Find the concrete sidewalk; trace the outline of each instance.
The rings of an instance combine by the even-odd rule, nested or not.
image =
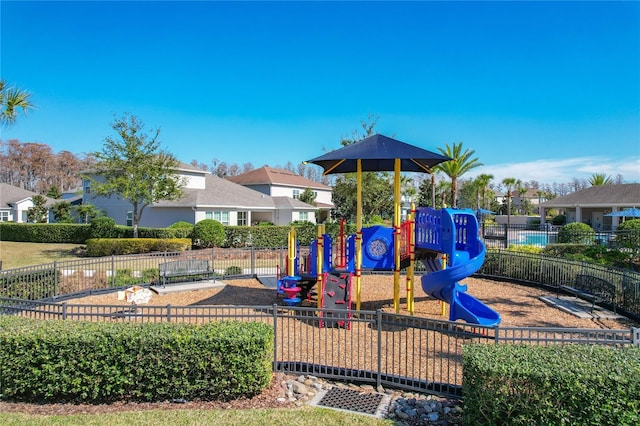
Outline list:
[[[592,313],[592,306],[591,302],[575,297],[565,296],[561,297],[541,296],[539,299],[546,303],[563,311],[574,315],[580,318],[609,319],[620,319],[624,318],[623,316],[608,310],[600,306],[594,305]]]

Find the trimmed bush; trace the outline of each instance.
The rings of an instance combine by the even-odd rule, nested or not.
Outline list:
[[[173,238],[190,238],[194,227],[195,226],[191,223],[183,221],[179,221],[169,226],[169,229],[175,232]]]
[[[225,276],[233,276],[242,275],[243,273],[243,269],[239,266],[229,266],[231,267],[227,267],[225,271]]]
[[[552,224],[556,226],[562,226],[566,224],[566,216],[564,215],[557,215],[552,218]]]
[[[634,251],[634,255],[637,256],[640,254],[640,219],[632,219],[624,222],[619,225],[616,230],[616,243],[623,247],[631,249]]]
[[[199,248],[222,247],[225,241],[226,236],[225,233],[225,227],[219,222],[212,219],[205,219],[195,224],[192,234],[194,247],[195,246]]]
[[[519,425],[526,424],[565,425],[625,425],[640,424],[640,348],[628,347],[623,349],[596,345],[560,345],[538,346],[505,344],[497,345],[470,343],[463,346],[463,393],[465,397],[464,424],[485,425]]]
[[[2,316],[0,322],[0,393],[5,400],[43,403],[68,402],[106,403],[120,400],[147,401],[162,401],[174,399],[201,400],[229,400],[257,395],[270,383],[273,352],[273,329],[267,324],[256,322],[243,323],[235,321],[213,322],[201,325],[166,323],[110,323],[32,320],[13,316]]]
[[[94,257],[99,257],[103,256],[133,254],[155,252],[167,252],[184,251],[191,248],[191,239],[178,239],[132,238],[118,238],[116,239],[90,239],[86,241],[87,249],[87,256]]]
[[[112,238],[116,237],[115,232],[115,220],[109,217],[105,216],[101,216],[93,219],[90,223],[90,238]]]
[[[558,242],[561,243],[586,244],[593,244],[595,241],[595,231],[587,224],[579,222],[574,222],[566,225],[561,228],[558,234]]]
[[[5,241],[47,243],[67,243],[82,244],[90,237],[90,229],[89,225],[83,224],[70,224],[54,223],[50,224],[36,223],[16,223],[0,222],[0,240]]]

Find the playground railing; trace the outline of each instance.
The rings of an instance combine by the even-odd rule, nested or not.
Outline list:
[[[629,269],[610,267],[579,261],[574,261],[541,254],[522,253],[503,250],[487,250],[483,266],[475,275],[490,278],[500,278],[533,285],[549,289],[557,292],[564,285],[575,283],[578,276],[590,276],[601,279],[611,284],[615,288],[612,304],[604,305],[622,314],[640,321],[640,273]]]
[[[544,345],[573,343],[607,345],[618,347],[633,345],[640,346],[640,329],[621,330],[514,327],[488,327],[408,316],[378,311],[359,311],[349,319],[348,326],[342,328],[318,327],[320,318],[331,314],[331,310],[300,307],[266,306],[133,306],[95,305],[46,302],[2,298],[0,302],[0,313],[41,319],[82,320],[113,322],[155,323],[160,322],[201,323],[233,319],[239,321],[257,321],[270,324],[274,330],[273,371],[294,374],[308,374],[336,380],[347,381],[457,398],[462,397],[462,346],[467,343]]]
[[[111,291],[136,285],[154,284],[158,276],[158,264],[171,260],[209,260],[216,278],[275,276],[285,271],[287,248],[282,248],[210,249],[181,252],[159,253],[79,259],[0,271],[0,297],[34,300],[58,300]],[[521,253],[503,250],[488,250],[482,267],[475,275],[484,277],[506,279],[547,288],[555,292],[563,285],[575,282],[577,275],[587,275],[602,279],[615,286],[614,304],[618,313],[640,320],[640,273],[631,270],[563,259],[539,254]],[[302,247],[300,251],[301,265],[303,272],[309,251],[308,247]],[[422,262],[416,262],[415,271],[417,275],[425,272]]]

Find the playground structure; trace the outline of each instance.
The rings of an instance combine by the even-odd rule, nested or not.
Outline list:
[[[414,283],[414,266],[416,261],[422,261],[427,271],[421,278],[422,289],[427,294],[449,305],[449,321],[455,321],[459,319],[469,323],[490,326],[499,324],[501,319],[497,312],[467,293],[467,286],[459,282],[476,272],[484,262],[485,246],[478,236],[478,222],[474,212],[466,209],[437,209],[425,208],[412,209],[407,221],[394,228],[379,226],[363,228],[354,235],[344,236],[343,226],[335,246],[330,235],[324,233],[323,225],[318,226],[318,237],[311,242],[308,256],[301,257],[294,230],[289,235],[286,275],[278,280],[277,291],[285,296],[283,302],[289,305],[298,305],[304,299],[310,301],[315,294],[318,308],[329,309],[320,323],[321,326],[349,326],[352,301],[352,282],[356,281],[356,310],[360,308],[359,304],[361,291],[359,278],[363,270],[374,271],[394,271],[394,310],[399,313],[400,291],[397,277],[401,268],[406,268],[407,311],[413,315]],[[357,248],[358,242],[362,245],[359,254]]]

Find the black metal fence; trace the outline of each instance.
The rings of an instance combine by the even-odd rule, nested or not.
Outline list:
[[[153,285],[159,282],[159,264],[177,260],[205,260],[209,262],[213,276],[224,278],[234,276],[278,275],[286,258],[286,248],[262,249],[253,248],[243,249],[214,249],[114,256],[55,262],[41,265],[24,267],[0,271],[0,297],[8,297],[33,300],[53,299],[84,294],[93,294],[136,285]],[[184,276],[173,280],[184,281]]]
[[[179,259],[207,259],[218,277],[277,275],[286,260],[286,249],[216,249],[175,253],[165,253],[76,260],[0,271],[0,313],[44,319],[153,322],[183,322],[198,323],[230,319],[267,322],[275,328],[274,370],[278,371],[369,383],[384,386],[456,397],[461,395],[462,376],[461,351],[464,344],[470,342],[545,344],[579,343],[623,346],[640,344],[640,329],[625,330],[503,327],[488,328],[476,325],[399,315],[380,311],[361,311],[351,312],[345,327],[320,327],[320,319],[346,313],[300,307],[264,306],[137,306],[72,304],[65,300],[84,295],[109,292],[136,284],[151,284],[157,279],[158,264]],[[559,258],[497,250],[489,250],[479,275],[528,283],[552,289],[574,281],[579,274],[588,274],[607,280],[616,286],[615,302],[620,313],[640,315],[640,274],[632,271],[564,260]]]
[[[500,250],[489,250],[486,254],[485,261],[481,269],[477,272],[478,276],[506,279],[526,283],[559,291],[563,285],[574,286],[579,276],[592,276],[603,280],[611,284],[615,288],[612,297],[612,306],[607,306],[640,321],[640,273],[627,269],[608,267],[585,262],[573,261],[541,254],[531,254]]]
[[[275,332],[273,366],[275,371],[296,374],[311,374],[321,377],[453,397],[462,397],[462,348],[465,343],[510,344],[516,343],[541,345],[575,343],[611,345],[617,347],[640,344],[640,329],[625,330],[503,327],[491,328],[469,324],[414,317],[378,311],[358,311],[351,314],[342,327],[320,327],[320,319],[345,312],[300,307],[266,306],[138,306],[127,308],[120,306],[103,306],[8,299],[0,299],[0,312],[40,319],[108,321],[200,323],[223,320],[258,321],[270,324]]]
[[[549,244],[558,243],[558,235],[563,226],[554,226],[547,222],[543,225],[537,224],[517,225],[519,224],[500,224],[493,222],[482,222],[480,225],[481,237],[488,248],[507,248],[510,246],[529,245],[543,247]],[[618,236],[622,235],[631,237],[634,236],[634,231],[624,231],[620,230],[616,231],[602,231],[598,231],[579,233],[573,233],[573,239],[586,244],[600,245],[609,248],[619,248],[618,240]]]
[[[195,251],[102,257],[59,262],[0,271],[0,297],[33,300],[56,300],[106,292],[137,285],[149,285],[158,283],[158,264],[174,260],[208,260],[214,275],[221,278],[235,277],[276,276],[284,272],[286,261],[286,248],[252,249],[211,249]],[[640,273],[627,269],[608,267],[590,263],[569,260],[541,254],[532,254],[501,250],[487,250],[484,264],[476,275],[494,278],[503,278],[558,290],[564,285],[574,285],[578,276],[586,275],[596,277],[611,283],[615,290],[610,302],[614,309],[640,321]],[[416,274],[423,270],[421,263],[416,263]],[[175,279],[184,281],[184,277]]]

